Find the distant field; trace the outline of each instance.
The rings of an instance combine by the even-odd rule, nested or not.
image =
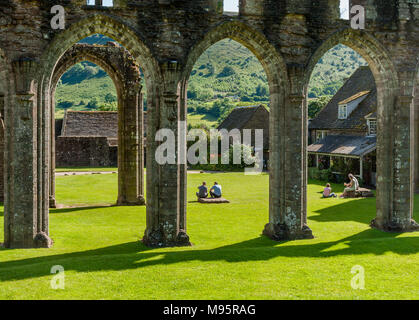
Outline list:
[[[188,114],[188,124],[190,124],[194,126],[198,124],[204,124],[210,127],[216,127],[217,123],[217,119],[214,117],[210,115],[192,114]]]

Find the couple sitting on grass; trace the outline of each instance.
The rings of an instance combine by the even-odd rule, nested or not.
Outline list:
[[[214,182],[214,186],[210,189],[210,194],[211,198],[221,198],[222,194],[222,190],[221,185],[220,185],[216,182]],[[198,198],[207,198],[208,196],[208,189],[206,185],[206,182],[203,182],[201,186],[198,187],[199,191],[196,194]]]
[[[344,193],[339,197],[342,198],[348,197],[348,193],[354,191],[356,191],[359,187],[359,183],[355,176],[353,174],[349,174],[348,176],[350,180],[350,182],[348,183],[344,183],[345,189],[344,188]],[[334,193],[333,194],[331,187],[329,183],[328,182],[326,186],[324,189],[323,194],[323,198],[327,198],[336,197],[338,196]]]

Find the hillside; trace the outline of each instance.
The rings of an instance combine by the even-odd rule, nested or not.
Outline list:
[[[262,66],[255,56],[246,48],[233,40],[227,39],[217,43],[208,49],[197,61],[191,74],[188,93],[188,109],[190,113],[205,115],[213,119],[219,119],[237,105],[262,104],[269,105],[269,91],[266,76]],[[112,110],[116,108],[116,93],[115,88],[111,80],[103,70],[91,63],[83,62],[72,67],[62,78],[57,88],[56,98],[57,116],[61,116],[64,109],[81,110],[90,109]],[[339,45],[327,52],[318,63],[313,73],[309,90],[309,98],[314,99],[319,97],[333,95],[350,75],[361,65],[367,64],[357,53],[345,46]],[[95,35],[82,41],[83,43],[98,44],[105,44],[112,39],[99,35]]]

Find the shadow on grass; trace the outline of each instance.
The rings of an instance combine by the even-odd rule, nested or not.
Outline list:
[[[115,204],[105,204],[101,205],[94,205],[88,206],[90,205],[80,206],[76,206],[78,205],[73,206],[69,206],[67,207],[50,209],[50,214],[55,214],[68,213],[81,211],[88,210],[102,209],[106,208],[119,207]]]
[[[359,255],[368,254],[381,255],[387,252],[392,252],[402,255],[413,254],[419,252],[419,244],[418,237],[405,237],[397,238],[398,233],[386,233],[371,229],[349,237],[335,241],[321,243],[298,245],[290,245],[286,242],[278,243],[263,236],[253,239],[234,244],[207,250],[195,250],[191,248],[186,248],[179,251],[162,251],[165,249],[153,250],[146,247],[140,242],[133,242],[92,250],[4,262],[0,262],[0,281],[7,281],[38,277],[50,275],[50,270],[53,265],[62,265],[66,271],[72,270],[78,272],[113,271],[119,271],[194,261],[210,262],[215,261],[225,261],[231,263],[254,261],[266,261],[280,257],[292,257],[299,258],[303,257],[324,258],[347,255]]]
[[[349,201],[339,203],[339,201],[345,201],[337,198],[332,198],[328,199],[324,199],[321,201],[336,201],[338,204],[331,206],[312,212],[319,214],[309,216],[308,219],[320,222],[352,221],[368,224],[376,217],[376,198],[368,198],[356,199]]]

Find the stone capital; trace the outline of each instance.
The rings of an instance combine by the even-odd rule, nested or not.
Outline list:
[[[16,95],[25,95],[29,93],[33,93],[35,89],[36,76],[36,72],[38,68],[38,64],[35,60],[29,59],[23,59],[17,60],[12,62],[12,67],[14,71],[15,77]]]

